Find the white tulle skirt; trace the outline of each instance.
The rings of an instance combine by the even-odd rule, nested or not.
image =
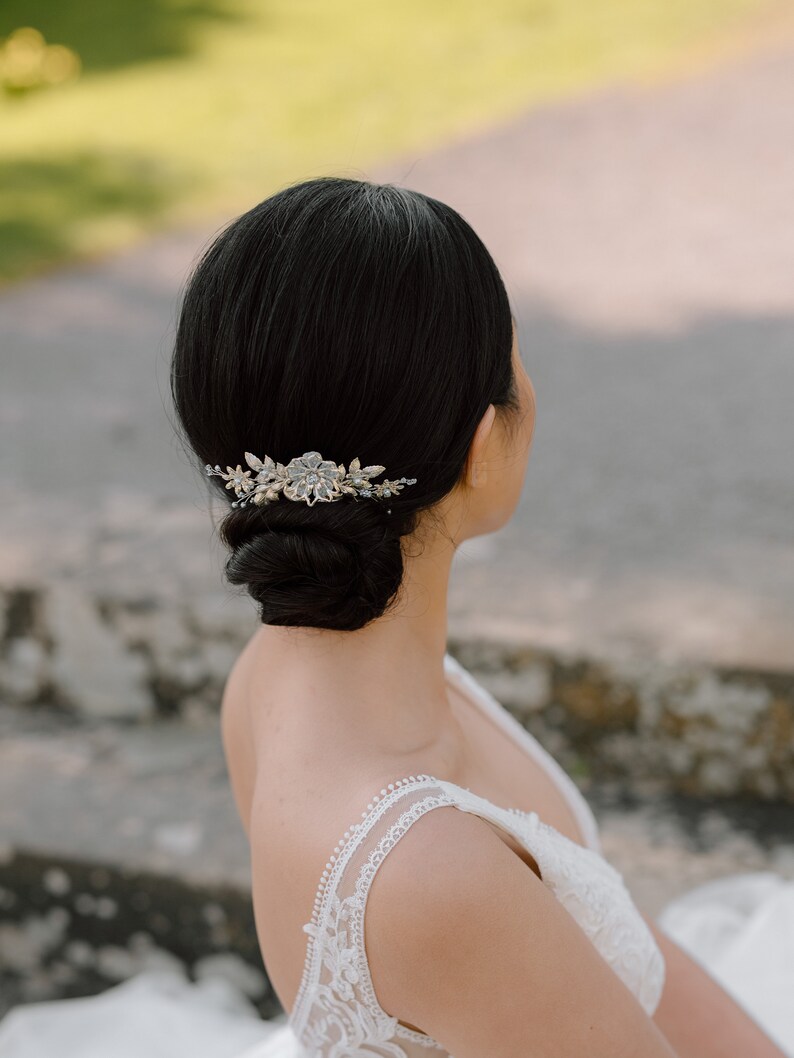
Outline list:
[[[192,982],[175,970],[147,970],[96,996],[26,1004],[14,1008],[0,1023],[0,1058],[300,1058],[305,1054],[283,1017],[263,1022],[250,1002],[228,982],[217,978]],[[772,872],[755,872],[722,878],[693,889],[667,905],[655,919],[662,929],[702,964],[747,1011],[790,1058],[794,1058],[794,883]]]

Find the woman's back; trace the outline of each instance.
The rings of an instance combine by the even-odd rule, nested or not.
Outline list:
[[[337,860],[344,829],[379,804],[388,795],[396,804],[379,819],[371,819],[372,833],[355,846],[347,839],[350,862],[337,881],[336,900],[345,896],[355,905],[361,868],[398,818],[396,802],[415,784],[402,781],[399,761],[370,754],[362,768],[361,745],[351,754],[349,734],[335,721],[325,730],[321,715],[313,715],[317,729],[309,736],[302,702],[291,710],[269,699],[262,673],[273,673],[276,662],[266,665],[267,635],[253,637],[230,677],[224,699],[223,730],[232,783],[251,844],[255,908],[259,942],[271,981],[297,1029],[310,1035],[318,1030],[312,990],[324,988],[311,959],[316,946],[305,938],[320,911],[318,901]],[[602,954],[618,958],[608,945],[606,923],[613,921],[620,933],[625,958],[641,965],[640,975],[632,968],[627,979],[651,1007],[658,999],[663,971],[660,954],[613,871],[584,844],[582,810],[560,782],[521,745],[490,722],[472,696],[464,696],[465,683],[458,678],[447,680],[463,739],[479,738],[479,745],[468,743],[469,755],[483,770],[470,772],[476,787],[491,771],[491,789],[509,808],[481,799],[458,783],[432,784],[428,792],[442,795],[431,807],[485,806],[485,813],[470,821],[442,819],[421,825],[434,828],[438,840],[457,843],[465,833],[472,855],[489,854],[494,839],[519,867],[540,882],[542,862],[546,886],[565,886],[559,897],[573,908],[584,895],[591,916],[601,914]],[[345,983],[337,1004],[362,1032],[371,1019],[392,1025],[369,983],[369,1001]],[[420,1026],[403,1017],[394,1028],[407,1055],[413,1046],[443,1051]],[[425,839],[418,828],[392,886],[405,874],[419,882],[424,872],[411,856],[424,856]],[[538,813],[519,807],[529,796],[559,819],[562,831],[546,824]],[[522,783],[505,797],[504,770],[513,752]],[[505,820],[533,821],[530,838]],[[393,966],[376,978],[387,986],[400,976]],[[449,677],[465,671],[447,655],[444,666]],[[359,956],[371,978],[370,959],[363,945]],[[563,879],[570,872],[583,874],[570,886]],[[405,799],[401,808],[411,817],[415,811]],[[314,954],[315,963],[324,964],[328,956]],[[412,768],[410,779],[423,774],[420,767]],[[493,741],[482,743],[490,725]],[[349,958],[356,958],[355,946],[347,949]],[[441,754],[434,759],[443,775]],[[562,833],[572,819],[572,834]],[[391,903],[393,893],[380,898]],[[328,921],[322,935],[328,940]],[[338,956],[340,944],[331,945]]]
[[[336,724],[332,739],[323,734],[319,718],[310,724],[299,702],[286,703],[273,700],[273,689],[262,675],[272,671],[272,666],[262,665],[262,631],[255,634],[239,657],[226,683],[221,712],[222,731],[228,771],[239,815],[249,840],[254,887],[257,933],[268,976],[283,1006],[288,1010],[297,991],[304,964],[305,935],[301,930],[311,911],[319,875],[327,855],[328,837],[356,805],[357,786],[354,771],[344,756],[345,744]]]

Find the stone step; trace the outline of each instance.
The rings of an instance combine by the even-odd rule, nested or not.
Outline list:
[[[250,897],[248,844],[235,812],[216,725],[195,729],[177,719],[125,726],[115,721],[83,722],[54,709],[30,711],[22,724],[19,709],[4,706],[0,715],[0,1004],[69,995],[91,994],[147,966],[178,963],[193,975],[222,974],[247,993],[265,1017],[279,1011],[257,949]],[[723,875],[771,869],[794,879],[794,831],[789,804],[767,804],[751,798],[696,798],[670,794],[653,782],[599,781],[579,776],[577,781],[597,816],[605,857],[621,871],[639,907],[652,915],[689,887]]]
[[[747,669],[659,658],[634,649],[583,654],[537,646],[516,626],[506,627],[459,616],[450,621],[449,650],[575,774],[594,779],[658,779],[669,791],[698,796],[753,796],[766,801],[794,801],[794,671]],[[96,595],[65,581],[44,588],[31,585],[0,589],[0,700],[30,710],[52,705],[76,719],[148,723],[153,720],[178,717],[197,727],[212,726],[228,671],[256,625],[250,601],[223,592],[210,596],[181,596],[178,602],[149,592]]]

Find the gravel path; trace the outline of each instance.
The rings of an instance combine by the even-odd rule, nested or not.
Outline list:
[[[794,546],[792,542],[794,339],[794,237],[791,189],[794,179],[794,45],[783,43],[727,66],[654,87],[616,90],[544,108],[457,142],[385,163],[365,175],[395,180],[443,198],[463,211],[495,253],[520,319],[522,351],[538,392],[539,416],[535,447],[519,512],[503,532],[465,544],[459,557],[451,595],[452,618],[518,630],[543,646],[562,650],[643,648],[657,655],[787,669],[794,658]],[[199,476],[191,474],[166,421],[167,371],[176,297],[190,263],[223,219],[202,229],[168,233],[117,257],[73,268],[2,292],[3,386],[0,395],[0,502],[3,514],[0,579],[70,577],[81,583],[125,590],[222,590]]]

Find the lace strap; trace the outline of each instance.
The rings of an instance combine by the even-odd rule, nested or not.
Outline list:
[[[396,780],[383,787],[362,812],[360,821],[346,830],[329,859],[318,887],[311,921],[302,927],[309,937],[303,975],[290,1020],[295,1035],[319,1054],[324,1054],[323,1045],[345,1040],[376,1038],[386,1040],[398,1035],[422,1046],[435,1046],[430,1038],[407,1027],[381,1009],[375,994],[364,946],[364,914],[369,890],[379,865],[415,821],[432,808],[457,803],[444,783],[429,775],[416,775]]]
[[[364,917],[368,895],[377,870],[390,852],[418,819],[433,808],[450,805],[499,825],[534,855],[544,881],[617,973],[651,1012],[658,1001],[664,976],[663,957],[626,889],[621,874],[597,852],[574,842],[540,820],[536,814],[501,807],[463,787],[429,775],[413,775],[388,784],[367,805],[359,821],[346,830],[326,864],[317,891],[311,921],[302,926],[309,938],[301,983],[289,1022],[298,1039],[315,1058],[354,1053],[388,1054],[393,1058],[411,1058],[442,1048],[428,1036],[401,1023],[378,1004],[369,968],[364,939]]]

